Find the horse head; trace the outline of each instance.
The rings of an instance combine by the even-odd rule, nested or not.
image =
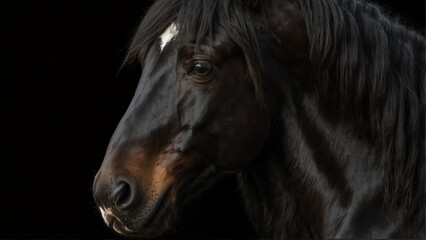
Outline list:
[[[94,197],[106,223],[118,232],[127,235],[154,237],[164,233],[176,219],[182,206],[223,177],[232,174],[237,174],[248,214],[260,236],[279,238],[390,238],[425,236],[424,200],[425,122],[424,65],[425,39],[385,16],[377,6],[366,1],[292,0],[259,1],[255,0],[157,0],[144,17],[131,42],[125,63],[139,62],[142,72],[134,97],[112,136],[103,161],[93,184]]]
[[[157,31],[143,48],[145,52],[136,56],[142,67],[142,73],[133,99],[112,137],[103,162],[94,182],[94,195],[105,221],[118,232],[131,235],[155,236],[168,227],[180,206],[202,191],[222,176],[239,171],[251,162],[261,151],[271,133],[271,112],[275,110],[271,95],[265,94],[265,89],[274,92],[274,85],[258,84],[260,73],[256,64],[260,64],[260,56],[245,52],[243,48],[258,47],[256,32],[253,26],[249,25],[232,12],[219,11],[225,15],[214,21],[205,19],[212,16],[212,9],[221,7],[217,1],[204,1],[202,11],[208,11],[190,19],[184,15],[190,13],[190,6],[176,18],[163,24],[161,31]],[[241,31],[254,39],[244,39],[239,32],[230,33],[231,26],[229,20],[245,24]],[[147,41],[136,36],[132,46],[140,52],[142,41]],[[154,12],[145,18],[144,28],[148,26],[158,12]],[[211,26],[196,26],[201,21],[210,21]],[[229,5],[234,8],[240,8],[230,0]],[[159,12],[171,10],[158,8]]]

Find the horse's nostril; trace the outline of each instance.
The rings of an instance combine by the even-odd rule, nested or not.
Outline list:
[[[117,209],[122,210],[124,210],[131,207],[136,201],[137,197],[137,188],[135,183],[134,182],[122,177],[119,177],[116,182],[116,183],[112,192],[111,198],[113,203]]]
[[[112,198],[115,205],[120,205],[127,200],[131,193],[130,192],[130,187],[127,183],[123,182],[119,182],[113,191],[112,194]]]

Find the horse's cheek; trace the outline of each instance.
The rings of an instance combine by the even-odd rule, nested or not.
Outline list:
[[[257,142],[255,138],[253,138],[253,142],[244,145],[246,146],[237,150],[235,148],[231,149],[226,153],[222,152],[219,156],[216,161],[216,167],[222,172],[230,173],[234,173],[238,172],[243,169],[248,165],[254,160],[254,156],[258,155],[261,149],[261,144],[254,144]]]
[[[255,120],[253,119],[249,122],[242,124],[240,128],[234,128],[224,131],[225,135],[224,139],[221,143],[221,145],[218,149],[218,155],[216,164],[221,171],[226,172],[238,172],[251,163],[262,150],[267,140],[269,126],[264,118],[260,117]]]

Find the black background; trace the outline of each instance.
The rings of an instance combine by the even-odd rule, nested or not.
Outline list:
[[[132,97],[138,78],[139,71],[118,71],[131,35],[151,1],[132,2],[128,1],[42,1],[0,1],[0,51],[1,56],[0,79],[1,158],[0,163],[0,238],[122,238],[105,226],[96,208],[92,197],[91,186],[94,176],[102,161],[109,139]],[[183,222],[166,238],[247,238],[255,236],[245,216],[234,178],[230,178],[221,182],[192,203],[184,213]],[[424,1],[380,1],[388,10],[401,17],[404,22],[423,32],[424,26]]]

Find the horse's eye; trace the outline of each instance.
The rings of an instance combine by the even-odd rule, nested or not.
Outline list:
[[[208,62],[200,61],[198,61],[193,64],[189,72],[189,74],[193,75],[194,74],[198,76],[203,77],[209,75],[213,68],[212,64]]]

